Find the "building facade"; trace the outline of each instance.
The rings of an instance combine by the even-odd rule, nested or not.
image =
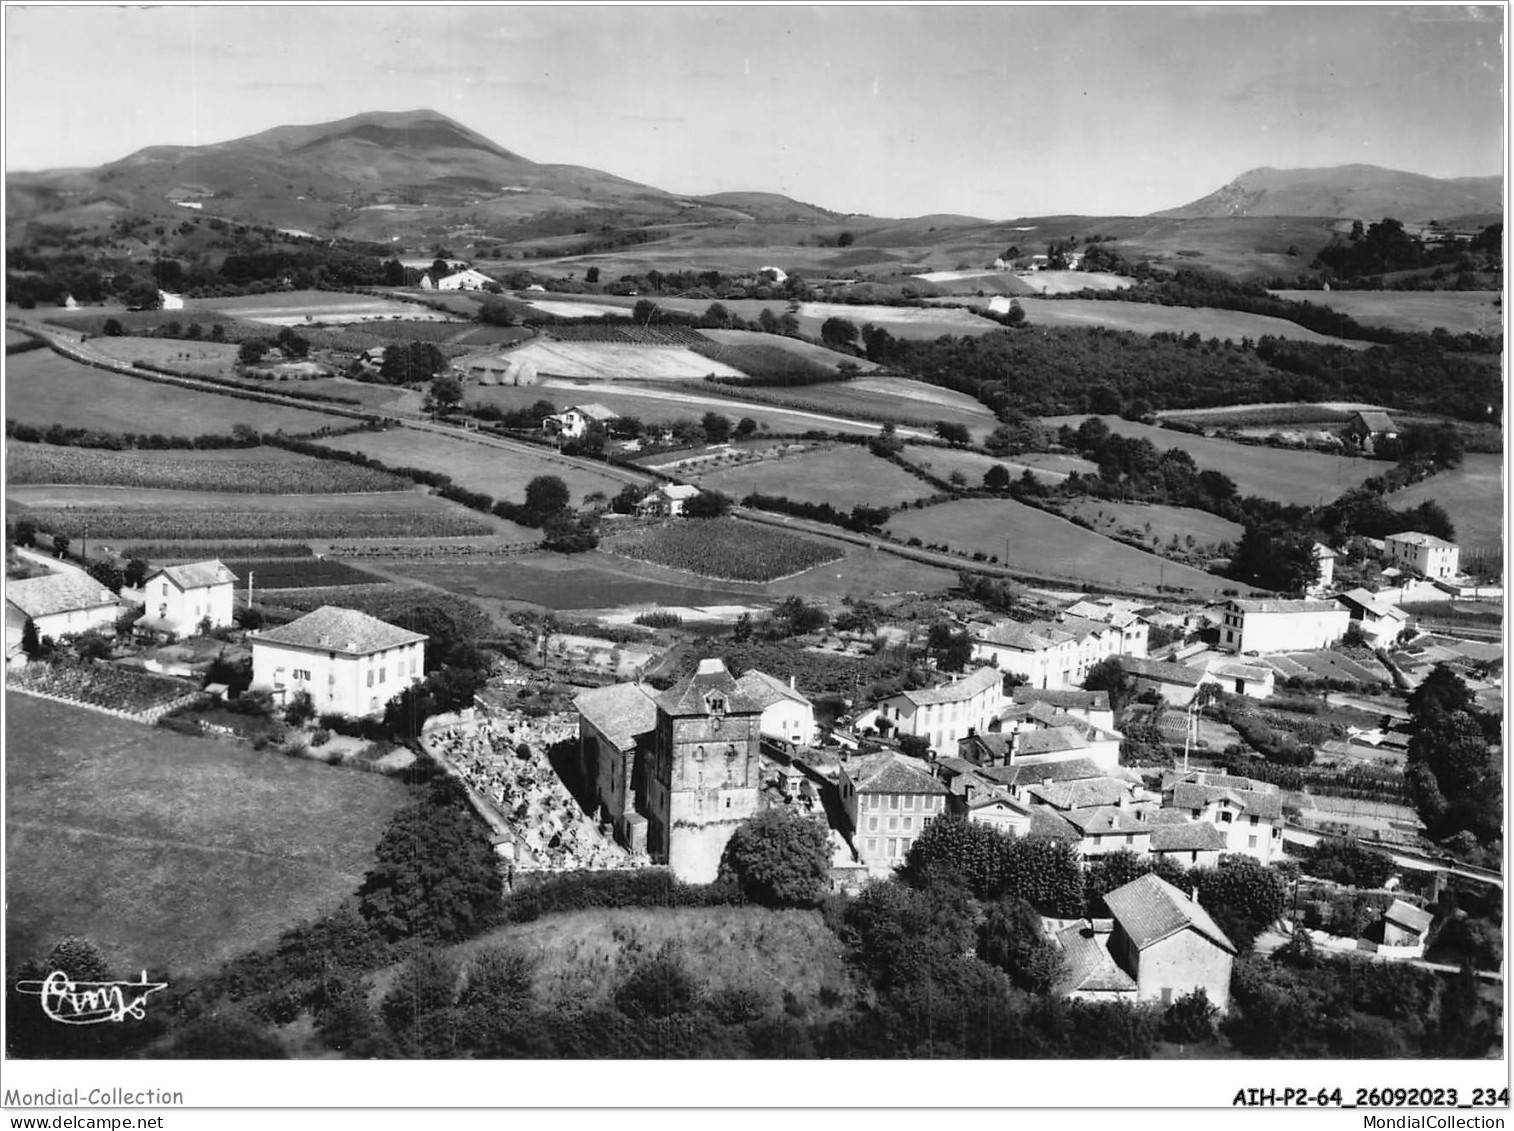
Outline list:
[[[155,629],[185,636],[198,634],[207,618],[211,630],[233,624],[233,594],[236,576],[219,559],[201,562],[161,568],[147,578],[143,585],[145,608],[142,623]]]
[[[1448,580],[1459,575],[1459,549],[1455,544],[1428,534],[1417,532],[1402,532],[1384,537],[1384,546],[1387,556],[1401,566],[1411,568],[1429,580]]]
[[[736,682],[745,697],[761,705],[759,730],[762,736],[795,746],[809,746],[816,742],[817,730],[812,702],[797,690],[793,678],[786,682],[754,669],[743,674]]]
[[[424,678],[425,635],[407,630],[354,610],[324,606],[286,625],[250,636],[253,664],[252,688],[270,691],[281,704],[300,691],[308,692],[317,712],[361,717],[381,714],[390,699]]]
[[[1310,600],[1252,600],[1232,599],[1221,606],[1222,621],[1219,647],[1235,653],[1265,653],[1324,649],[1339,641],[1346,634],[1350,617],[1346,610],[1334,602]]]
[[[987,667],[934,688],[905,691],[884,699],[877,710],[879,730],[899,735],[910,735],[924,739],[936,754],[956,754],[959,741],[973,733],[986,733],[1004,705],[1003,674],[998,668]]]
[[[1104,899],[1116,923],[1108,947],[1116,962],[1136,980],[1138,1000],[1155,1002],[1165,1006],[1202,988],[1211,1004],[1222,1012],[1228,1010],[1230,980],[1237,949],[1198,902],[1195,894],[1186,894],[1154,874],[1147,874],[1107,894]]]
[[[5,589],[6,605],[17,612],[22,629],[27,618],[31,618],[40,639],[50,638],[59,640],[95,629],[113,629],[116,620],[128,606],[114,593],[83,573],[70,569],[33,578],[6,582]],[[8,625],[13,618],[8,614]]]
[[[882,872],[902,862],[914,841],[926,824],[947,811],[950,791],[918,761],[890,751],[853,759],[842,767],[842,787],[840,794],[854,832],[853,843],[861,860],[874,872]]]

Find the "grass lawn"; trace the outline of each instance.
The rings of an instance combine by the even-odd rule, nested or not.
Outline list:
[[[239,348],[238,344],[138,337],[96,337],[91,344],[96,351],[114,359],[131,363],[143,362],[197,375],[218,376],[233,376]]]
[[[230,397],[113,373],[76,363],[49,350],[36,350],[8,358],[5,368],[5,415],[22,423],[45,426],[56,423],[105,431],[188,436],[230,433],[236,424],[246,424],[262,432],[308,433],[345,422],[345,418],[303,409]]]
[[[1362,459],[1239,444],[1230,441],[1200,437],[1104,415],[1102,419],[1114,433],[1151,440],[1160,453],[1175,447],[1190,454],[1200,470],[1218,470],[1234,481],[1241,495],[1257,495],[1292,504],[1314,505],[1331,500],[1384,471],[1384,464]],[[1067,423],[1076,429],[1087,416],[1044,417],[1040,423],[1053,429]]]
[[[941,504],[897,514],[887,526],[888,534],[904,539],[917,536],[924,544],[944,544],[952,549],[995,556],[1012,568],[1043,576],[1065,577],[1070,585],[1089,584],[1153,589],[1160,584],[1185,587],[1201,594],[1214,593],[1235,583],[1121,544],[1059,518],[1012,500],[973,499]]]
[[[833,316],[853,322],[859,329],[869,322],[886,329],[895,337],[916,340],[933,340],[944,335],[961,336],[974,336],[1002,329],[998,324],[976,316],[965,310],[879,305],[853,305],[841,303],[812,302],[800,304],[799,315],[802,333],[818,337],[820,324]]]
[[[1502,313],[1497,303],[1498,291],[1349,291],[1283,290],[1273,292],[1277,297],[1326,307],[1346,314],[1362,324],[1411,331],[1429,332],[1439,326],[1454,334],[1466,332],[1498,333],[1502,324]]]
[[[1384,500],[1396,509],[1416,506],[1430,499],[1444,507],[1454,524],[1457,544],[1462,548],[1463,569],[1469,552],[1489,553],[1501,550],[1504,538],[1504,489],[1502,479],[1502,457],[1496,454],[1474,453],[1465,456],[1460,467],[1448,472],[1442,472],[1408,488],[1389,495]]]
[[[171,975],[201,969],[274,940],[284,929],[328,910],[359,886],[389,815],[407,799],[403,787],[389,779],[198,739],[15,693],[6,695],[7,945],[13,958],[44,954],[63,935],[82,935],[96,942],[118,970],[167,967]]]
[[[1073,470],[1087,475],[1097,473],[1097,466],[1079,457],[1049,453],[1037,453],[1001,458],[967,450],[940,448],[922,445],[907,445],[902,454],[906,460],[941,478],[949,478],[952,471],[961,471],[970,487],[981,486],[985,474],[995,465],[1002,465],[1016,479],[1029,469],[1036,478],[1048,483],[1061,483]]]
[[[697,475],[696,482],[702,487],[720,490],[739,499],[752,492],[832,505],[846,511],[859,504],[872,506],[905,503],[934,494],[932,487],[897,466],[871,454],[865,449],[848,444],[739,465]]]
[[[603,475],[558,458],[548,449],[502,448],[461,438],[401,428],[380,432],[359,432],[320,441],[323,446],[338,450],[360,452],[395,467],[412,467],[447,474],[463,488],[488,494],[498,500],[524,501],[526,485],[535,477],[550,475],[563,479],[575,504],[591,493],[602,492],[613,497],[629,482],[647,483],[645,479],[617,469]]]
[[[1093,524],[1098,533],[1111,535],[1122,532],[1141,539],[1148,545],[1168,545],[1174,536],[1184,545],[1191,536],[1195,549],[1226,543],[1236,544],[1244,533],[1244,526],[1197,509],[1149,504],[1111,502],[1090,498],[1080,498],[1068,506],[1069,516],[1075,515]]]

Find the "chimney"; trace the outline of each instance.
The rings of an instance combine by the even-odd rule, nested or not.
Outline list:
[[[791,674],[789,677],[789,687],[792,691],[796,689],[796,676]]]
[[[331,642],[331,637],[327,634],[322,634],[319,638],[319,643],[323,646],[329,646]]]
[[[1198,887],[1195,885],[1191,887],[1190,896],[1190,901],[1196,905],[1198,902]]]

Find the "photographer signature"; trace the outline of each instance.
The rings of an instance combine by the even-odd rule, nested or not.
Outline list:
[[[145,1017],[145,1002],[151,994],[167,988],[168,983],[148,982],[145,970],[138,981],[75,982],[65,973],[55,970],[42,981],[19,981],[16,986],[18,992],[40,997],[43,1011],[51,1019],[65,1024],[84,1025],[123,1021],[129,1017],[138,1021]]]

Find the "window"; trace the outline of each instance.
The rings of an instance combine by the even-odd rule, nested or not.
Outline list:
[[[904,810],[913,810],[915,806],[915,799],[914,795],[906,795],[904,799]]]
[[[378,675],[378,683],[383,684],[386,680],[386,667],[380,667]]]
[[[893,810],[898,810],[900,806],[900,797],[896,794],[891,794],[889,797],[889,808]]]
[[[890,816],[888,819],[888,831],[892,832],[897,831],[899,819],[897,816]]]
[[[1258,837],[1256,836],[1248,836],[1248,847],[1253,849],[1257,847]]]
[[[891,858],[896,858],[898,855],[898,840],[895,838],[888,838],[887,843],[887,855]]]
[[[1250,815],[1249,820],[1250,825],[1255,826],[1259,824],[1259,819],[1257,815],[1253,814],[1254,815]]]
[[[167,583],[162,583],[162,596],[166,597],[168,594],[168,587]]]
[[[1199,855],[1197,851],[1192,851],[1190,854],[1191,858],[1191,862],[1196,864],[1198,860],[1198,855]]]
[[[728,795],[725,799],[724,807],[728,809],[732,807],[732,800]]]
[[[907,816],[903,818],[903,823],[902,825],[903,831],[908,832],[912,831],[912,818]]]
[[[1233,823],[1233,814],[1228,811],[1223,811],[1223,810],[1218,813],[1219,819],[1222,823]]]
[[[878,825],[878,818],[875,816],[869,816],[867,823],[867,828],[869,832],[877,831]]]
[[[869,837],[866,842],[867,846],[867,851],[870,853],[876,853],[878,846],[878,838],[874,837]]]
[[[367,678],[366,682],[368,687],[372,687],[374,684],[374,674],[372,670],[367,671]]]
[[[378,705],[378,699],[375,697],[370,697],[370,710],[377,709]]]
[[[294,679],[298,681],[310,681],[312,677],[310,670],[296,669],[293,672]]]

